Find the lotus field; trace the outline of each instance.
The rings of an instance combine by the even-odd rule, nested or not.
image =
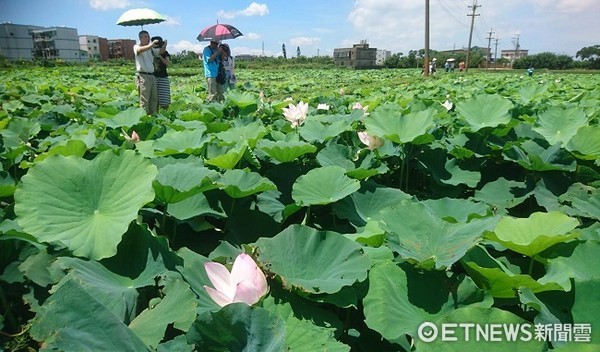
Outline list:
[[[493,351],[600,350],[600,88],[600,75],[546,73],[524,78],[520,72],[449,74],[423,79],[416,70],[355,71],[351,70],[238,70],[238,88],[227,93],[224,103],[207,103],[201,70],[171,70],[173,105],[152,117],[140,110],[131,67],[14,68],[3,72],[0,81],[0,289],[2,349],[84,351]]]

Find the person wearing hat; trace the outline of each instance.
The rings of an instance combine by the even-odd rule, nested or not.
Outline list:
[[[203,58],[204,72],[207,84],[208,95],[206,100],[210,102],[215,101],[220,101],[224,100],[223,93],[224,89],[223,85],[217,83],[216,79],[218,74],[219,64],[221,59],[222,47],[219,46],[219,42],[215,40],[211,40],[209,45],[204,48],[203,53]]]
[[[140,99],[140,107],[144,108],[147,114],[151,115],[157,112],[158,101],[157,94],[157,87],[154,75],[154,58],[164,52],[164,48],[157,48],[158,40],[150,41],[150,36],[147,31],[143,30],[139,32],[140,44],[134,44],[134,54],[136,66],[136,83]]]

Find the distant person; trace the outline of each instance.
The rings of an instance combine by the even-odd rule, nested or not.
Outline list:
[[[454,61],[450,61],[449,63],[450,67],[449,66],[450,72],[454,72],[455,68],[455,63]]]
[[[206,78],[208,94],[207,95],[207,101],[211,102],[214,101],[220,101],[224,100],[223,92],[224,88],[223,85],[217,83],[216,79],[218,73],[219,63],[221,59],[222,47],[219,47],[219,43],[215,40],[211,40],[209,45],[204,48],[202,54],[205,78]]]
[[[437,58],[433,58],[431,62],[430,63],[430,72],[431,74],[435,74],[437,70]]]
[[[170,64],[170,55],[166,49],[167,41],[162,39],[159,35],[150,39],[153,41],[158,40],[157,48],[158,47],[164,50],[160,55],[156,56],[155,61],[155,69],[154,74],[156,81],[157,89],[158,107],[167,110],[171,102],[170,83],[167,68]]]
[[[236,80],[235,73],[235,63],[234,58],[231,54],[230,46],[224,43],[220,45],[222,48],[222,54],[221,59],[226,73],[224,86],[224,90],[231,89],[235,87]]]
[[[149,116],[156,113],[158,104],[157,87],[154,72],[154,58],[159,55],[164,49],[156,47],[158,40],[150,41],[150,34],[143,29],[139,34],[140,43],[134,45],[134,54],[136,66],[136,83],[138,90],[140,101],[140,107],[144,108]]]
[[[448,73],[450,69],[450,65],[449,61],[446,61],[444,65],[445,71],[446,72]]]
[[[531,76],[529,77],[533,76],[534,72],[534,70],[533,66],[530,66],[528,70],[527,69],[528,76]]]
[[[459,72],[462,72],[465,68],[465,62],[461,61],[459,63]]]

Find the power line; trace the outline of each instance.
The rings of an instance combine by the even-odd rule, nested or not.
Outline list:
[[[448,16],[452,18],[458,23],[462,26],[467,26],[467,24],[463,22],[456,16],[452,13],[451,12],[445,3],[441,0],[437,0],[439,4],[442,9]]]

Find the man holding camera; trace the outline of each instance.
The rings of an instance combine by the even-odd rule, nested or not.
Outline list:
[[[139,32],[140,44],[134,45],[134,51],[136,66],[136,82],[140,99],[140,106],[146,110],[147,114],[151,115],[157,112],[158,101],[157,92],[157,86],[154,74],[154,58],[164,52],[166,47],[166,41],[161,44],[158,40],[150,41],[150,36],[147,31],[143,30]]]
[[[215,40],[210,40],[210,44],[203,49],[203,61],[205,77],[207,82],[208,95],[206,100],[210,102],[215,101],[220,101],[224,100],[224,85],[217,83],[216,78],[218,74],[219,63],[221,59],[222,47],[219,46],[219,42]]]

